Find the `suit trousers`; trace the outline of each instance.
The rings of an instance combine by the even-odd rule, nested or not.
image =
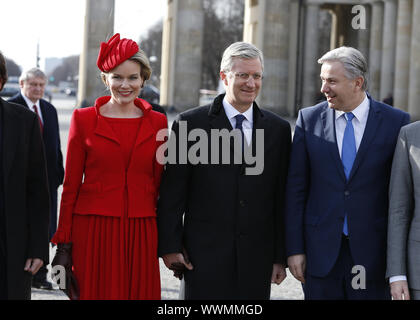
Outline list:
[[[334,266],[327,276],[322,278],[316,277],[306,274],[305,279],[305,284],[303,285],[305,300],[389,300],[391,299],[389,286],[384,278],[383,280],[371,280],[365,279],[365,289],[352,286],[352,280],[360,274],[351,272],[355,264],[352,259],[348,238],[342,236],[340,253]],[[355,283],[360,284],[357,280]]]

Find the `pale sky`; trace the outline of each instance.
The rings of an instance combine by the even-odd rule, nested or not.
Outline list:
[[[44,68],[44,58],[49,57],[64,57],[81,53],[83,40],[85,5],[85,0],[0,0],[1,15],[0,22],[0,49],[6,57],[13,60],[24,69],[36,66],[37,41],[39,41],[41,58],[40,67]],[[167,0],[115,0],[115,14],[114,33],[119,32],[122,38],[130,38],[138,42],[140,36],[146,32],[148,28],[165,15]]]

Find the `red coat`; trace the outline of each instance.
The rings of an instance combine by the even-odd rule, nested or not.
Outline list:
[[[156,139],[157,132],[162,129],[167,130],[167,119],[163,114],[153,111],[151,105],[142,99],[136,99],[135,103],[143,112],[143,119],[133,148],[129,165],[126,169],[118,138],[114,134],[106,119],[99,112],[100,107],[109,101],[110,96],[97,98],[94,107],[76,109],[73,113],[69,132],[65,176],[61,201],[59,225],[52,242],[56,243],[71,242],[72,214],[113,216],[118,217],[122,215],[124,203],[124,188],[128,187],[128,217],[155,217],[157,196],[163,167],[156,159],[156,151],[163,142]]]

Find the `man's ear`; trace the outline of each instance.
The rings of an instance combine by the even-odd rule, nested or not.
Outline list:
[[[356,88],[359,88],[357,89],[362,90],[363,84],[364,84],[364,80],[363,77],[357,77],[355,80]]]
[[[220,71],[220,77],[223,82],[226,86],[228,85],[227,76],[225,72],[224,71]]]

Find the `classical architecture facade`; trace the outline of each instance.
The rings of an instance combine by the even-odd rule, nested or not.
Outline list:
[[[244,0],[245,11],[243,40],[254,44],[263,50],[265,58],[265,66],[263,87],[258,101],[262,106],[282,115],[295,116],[300,108],[312,105],[320,99],[320,87],[318,58],[331,49],[344,45],[357,48],[367,57],[370,70],[369,92],[377,101],[393,96],[393,105],[409,112],[414,120],[420,119],[420,0]],[[164,19],[163,44],[161,62],[161,105],[172,106],[181,111],[198,105],[201,77],[201,48],[203,39],[204,17],[202,0],[167,0],[167,9]],[[87,0],[87,8],[85,32],[85,48],[82,54],[79,93],[79,102],[99,94],[95,90],[103,90],[97,72],[88,71],[96,66],[97,44],[110,36],[113,23],[113,13],[114,0]],[[89,43],[95,44],[91,49]]]
[[[420,119],[420,0],[358,0],[244,0],[245,10],[243,40],[254,44],[263,50],[265,57],[265,67],[263,88],[259,98],[261,105],[282,115],[294,116],[299,108],[315,104],[320,98],[320,87],[318,58],[331,49],[344,45],[358,48],[368,59],[370,70],[369,92],[375,99],[382,100],[392,95],[394,102],[394,106],[410,112],[414,119]],[[200,83],[199,66],[200,29],[203,25],[202,5],[200,0],[168,0],[168,10],[164,24],[164,47],[162,61],[161,104],[175,106],[179,111],[198,104],[196,85]]]

